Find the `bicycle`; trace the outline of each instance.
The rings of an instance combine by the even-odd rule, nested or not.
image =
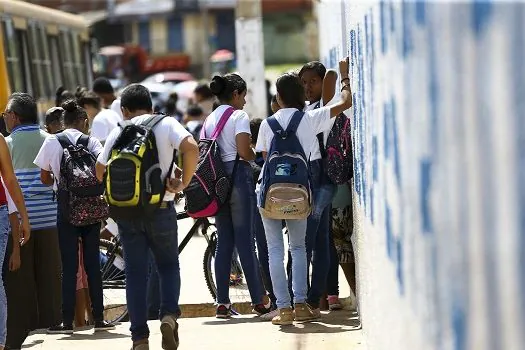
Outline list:
[[[119,322],[125,320],[127,313],[127,307],[121,303],[111,302],[114,300],[122,300],[122,293],[117,292],[120,290],[125,290],[126,286],[123,259],[123,252],[120,237],[117,235],[110,240],[100,239],[101,261],[101,274],[102,272],[105,312],[105,319],[109,322]],[[195,220],[192,226],[179,245],[179,255],[184,249],[192,238],[198,233],[206,239],[207,245],[203,257],[203,269],[205,282],[214,301],[217,297],[217,292],[214,269],[214,261],[217,242],[217,232],[214,223],[210,222],[207,218],[200,218]],[[230,298],[233,303],[240,302],[249,301],[250,297],[249,293],[238,258],[234,257],[232,260],[232,266],[230,280]],[[177,221],[189,218],[186,212],[177,213]]]

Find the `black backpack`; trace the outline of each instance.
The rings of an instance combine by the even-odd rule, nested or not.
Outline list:
[[[129,121],[118,123],[122,130],[111,151],[105,174],[105,196],[110,208],[110,217],[114,219],[127,219],[149,217],[160,207],[165,193],[165,183],[161,177],[161,171],[156,140],[153,129],[166,115],[154,114],[141,124],[135,124]],[[170,176],[173,166],[173,161],[167,174]]]
[[[75,226],[84,226],[94,224],[100,222],[108,217],[108,207],[102,195],[104,189],[103,185],[99,182],[96,176],[96,157],[88,149],[89,136],[83,135],[79,138],[76,144],[71,143],[71,142],[65,133],[59,133],[55,134],[63,149],[63,154],[60,166],[60,175],[58,185],[58,194],[57,198],[60,209],[61,219],[67,221]]]

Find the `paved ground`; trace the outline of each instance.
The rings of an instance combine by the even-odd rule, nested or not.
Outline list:
[[[181,283],[180,305],[191,304],[201,304],[214,302],[205,282],[203,268],[203,258],[207,243],[203,236],[199,235],[193,237],[180,255]],[[239,302],[249,302],[250,300],[247,288],[245,286],[240,288],[230,288],[230,297],[234,303]],[[125,290],[116,290],[114,295],[111,295],[111,299],[106,299],[105,304],[125,304]],[[179,221],[179,242],[182,240],[193,224],[192,218]],[[349,287],[345,280],[342,270],[340,270],[341,281],[340,286],[340,297],[348,297],[350,293]]]
[[[366,350],[356,313],[351,311],[337,311],[323,314],[322,322],[317,322],[285,327],[274,326],[269,322],[263,322],[252,316],[242,316],[229,320],[218,320],[214,318],[192,318],[179,320],[180,337],[181,341],[179,349],[183,350],[196,349],[221,349],[234,348],[240,345],[251,350],[264,349],[316,350],[323,349]],[[23,349],[40,350],[82,349],[115,350],[124,350],[130,348],[129,329],[129,323],[123,323],[115,331],[93,334],[92,329],[81,331],[72,336],[37,334],[32,335],[27,339]],[[150,346],[152,350],[160,349],[161,336],[159,330],[159,321],[149,323],[151,331]]]

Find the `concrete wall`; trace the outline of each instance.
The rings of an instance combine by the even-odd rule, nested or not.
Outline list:
[[[360,311],[369,349],[380,350],[516,350],[525,348],[525,306],[525,129],[525,5],[485,1],[481,2],[450,3],[349,1],[342,3],[324,0],[319,4],[320,50],[323,61],[330,67],[336,67],[338,58],[350,52],[354,106],[351,111],[355,157],[355,243],[358,259]]]

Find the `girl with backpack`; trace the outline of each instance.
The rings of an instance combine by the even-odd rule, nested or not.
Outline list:
[[[256,256],[253,229],[253,214],[256,203],[252,171],[249,161],[255,160],[255,155],[251,145],[250,120],[247,114],[242,110],[246,102],[245,98],[247,90],[246,82],[237,74],[229,74],[222,76],[215,76],[212,80],[210,86],[211,90],[221,103],[207,118],[204,123],[203,130],[205,138],[212,135],[222,116],[230,113],[230,115],[217,139],[218,144],[226,171],[230,176],[232,187],[230,191],[230,197],[216,215],[216,223],[218,234],[218,240],[215,259],[215,269],[217,288],[217,303],[216,318],[229,318],[231,314],[231,303],[229,297],[229,287],[232,256],[236,247],[252,299],[253,311],[259,315],[265,314],[271,311],[271,302],[261,284],[258,261]]]
[[[102,216],[107,213],[107,208],[101,196],[103,192],[98,193],[98,183],[95,172],[96,158],[103,148],[99,140],[86,136],[89,126],[87,113],[73,99],[63,103],[65,131],[48,136],[44,142],[34,162],[41,170],[41,181],[47,185],[57,185],[58,189],[58,219],[57,223],[62,263],[62,324],[53,326],[47,332],[54,334],[72,334],[75,311],[78,263],[78,238],[82,240],[84,266],[87,276],[95,326],[95,331],[114,329],[114,325],[105,322],[103,316],[103,301],[102,282],[99,258],[99,239]]]
[[[295,174],[296,178],[300,177],[301,164],[305,164],[309,158],[312,163],[319,163],[321,158],[317,147],[317,154],[314,153],[317,143],[316,135],[330,129],[330,120],[352,106],[352,98],[348,73],[348,58],[338,63],[342,79],[341,100],[331,106],[302,112],[305,106],[305,95],[304,88],[298,76],[293,74],[285,74],[277,80],[277,99],[281,109],[270,118],[264,121],[261,125],[256,148],[266,159],[265,168],[275,167],[276,171],[269,172],[264,169],[259,190],[259,204],[268,244],[270,271],[279,314],[271,322],[277,325],[290,325],[295,321],[309,321],[317,318],[312,309],[307,303],[307,273],[306,240],[307,218],[312,202],[305,215],[293,217],[294,205],[285,206],[282,218],[269,212],[274,208],[268,206],[272,199],[278,204],[280,199],[277,187],[272,198],[268,195],[273,185],[268,186],[264,184],[281,182]],[[289,234],[289,243],[292,259],[294,307],[293,311],[284,265],[284,243],[282,229],[282,219],[288,215],[293,219],[285,219]],[[279,149],[277,145],[285,145],[281,140],[291,139],[294,143],[286,143],[290,147],[299,143],[301,150]],[[284,161],[288,154],[289,159],[297,158],[302,155],[303,160],[293,163]],[[308,183],[308,197],[311,198],[312,183]],[[289,186],[287,191],[292,191],[294,186]],[[275,181],[269,177],[282,178]],[[278,157],[284,160],[280,163]],[[277,164],[271,165],[277,159]],[[311,168],[305,170],[312,172]]]

